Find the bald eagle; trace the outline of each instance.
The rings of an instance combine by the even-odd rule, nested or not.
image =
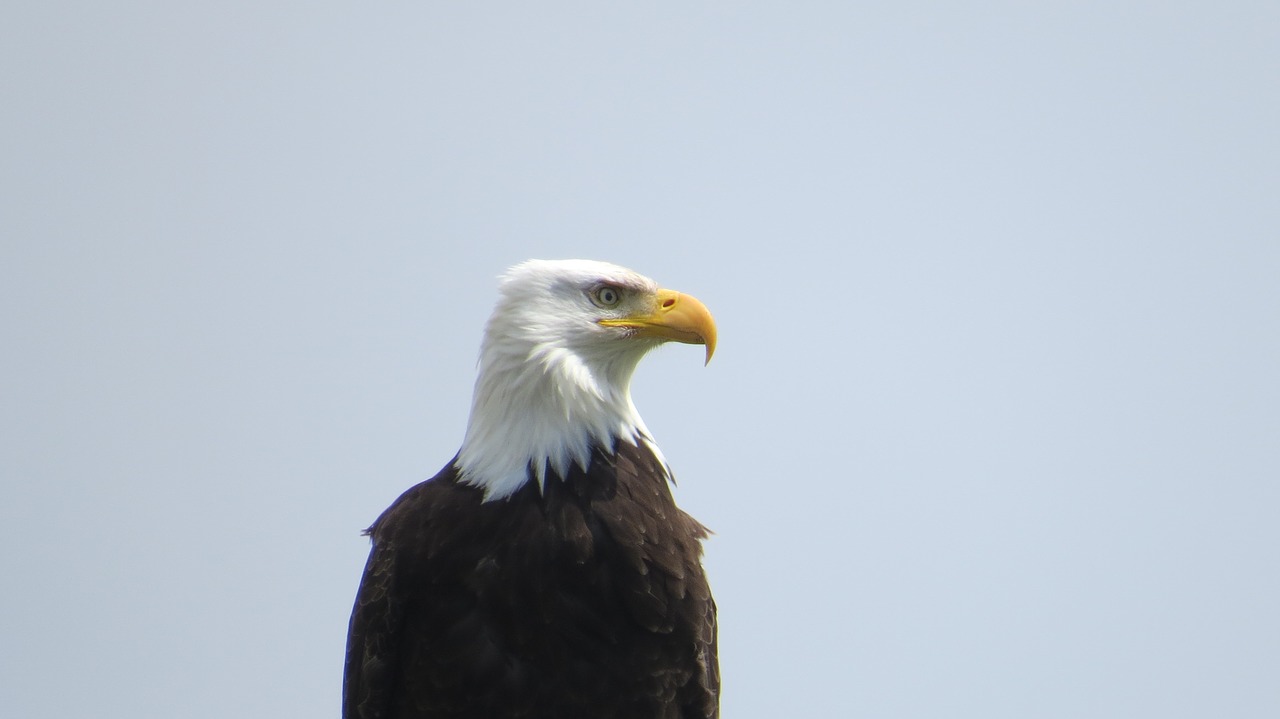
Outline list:
[[[669,467],[631,400],[629,384],[640,358],[666,340],[705,345],[707,362],[715,349],[716,327],[705,305],[689,295],[663,289],[644,276],[609,263],[573,261],[530,261],[513,267],[501,278],[499,299],[484,333],[469,422],[459,452],[436,476],[405,491],[366,531],[373,543],[350,620],[344,682],[344,719],[472,718],[589,719],[704,719],[718,716],[719,687],[716,610],[701,563],[706,528],[674,505]]]

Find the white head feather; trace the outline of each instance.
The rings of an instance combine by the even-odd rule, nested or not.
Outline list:
[[[603,285],[624,288],[624,305],[628,298],[650,298],[659,288],[651,279],[610,263],[581,260],[550,261],[532,260],[511,268],[501,279],[499,300],[486,326],[469,422],[457,461],[461,481],[484,489],[486,502],[510,496],[527,482],[531,471],[541,490],[545,483],[547,469],[563,478],[573,463],[586,470],[594,444],[610,448],[617,440],[648,445],[665,467],[665,462],[631,400],[630,382],[639,360],[662,341],[631,336],[626,331],[599,325],[598,320],[616,315],[622,310],[600,307],[591,294]]]

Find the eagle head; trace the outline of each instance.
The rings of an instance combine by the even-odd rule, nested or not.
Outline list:
[[[630,380],[639,361],[648,351],[668,341],[705,345],[707,363],[715,350],[716,328],[709,310],[694,297],[659,287],[653,280],[618,265],[588,260],[531,260],[512,267],[501,279],[499,299],[485,329],[469,422],[457,463],[462,481],[484,488],[486,502],[507,497],[533,478],[542,488],[548,473],[564,478],[574,462],[585,470],[594,446],[612,447],[615,441],[644,442],[662,459],[630,397]]]

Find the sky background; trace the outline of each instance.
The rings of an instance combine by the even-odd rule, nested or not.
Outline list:
[[[624,264],[705,301],[719,321],[720,349],[705,369],[698,348],[667,346],[642,363],[632,391],[678,476],[677,501],[714,530],[705,561],[719,604],[725,717],[1280,717],[1280,3],[1262,2],[880,3],[16,2],[0,7],[0,700],[9,717],[337,717],[347,619],[369,545],[359,534],[403,489],[434,474],[457,450],[465,426],[479,340],[502,270],[526,258],[586,257]]]

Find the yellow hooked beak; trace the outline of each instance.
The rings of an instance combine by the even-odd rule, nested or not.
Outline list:
[[[603,319],[597,322],[602,326],[630,328],[639,336],[691,344],[701,344],[706,346],[705,363],[709,363],[716,347],[716,327],[711,314],[704,304],[692,296],[667,289],[661,289],[656,293],[654,305],[651,311],[626,317]]]

